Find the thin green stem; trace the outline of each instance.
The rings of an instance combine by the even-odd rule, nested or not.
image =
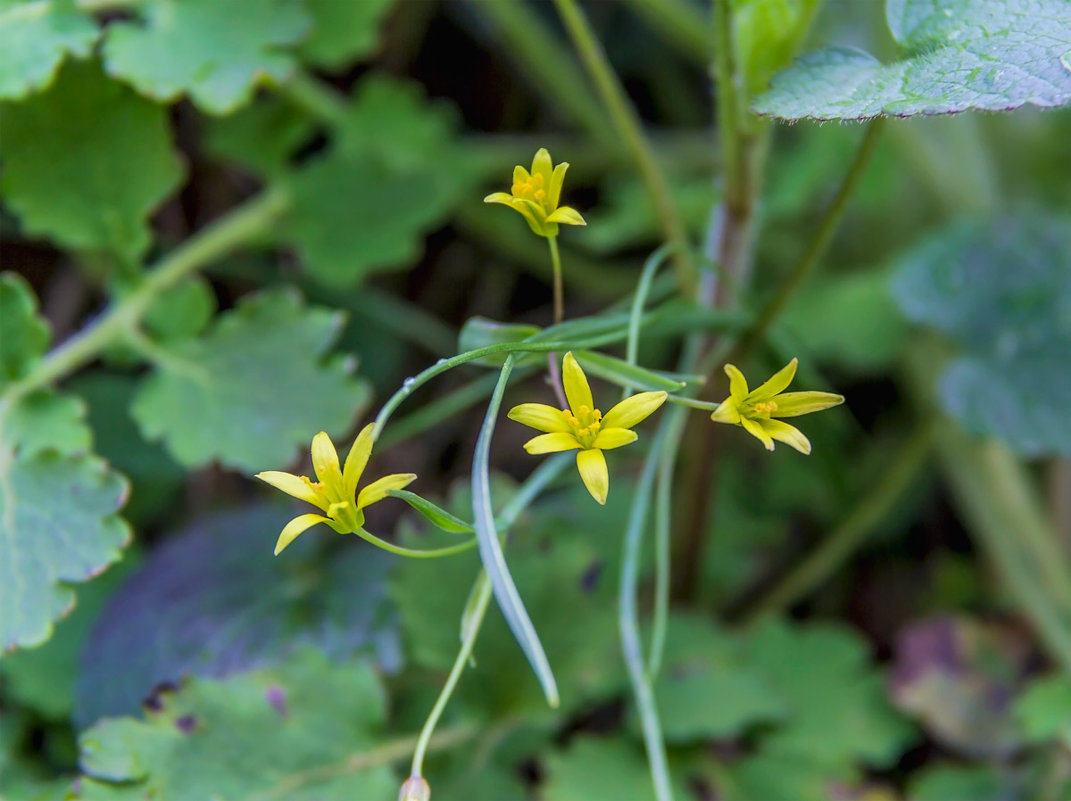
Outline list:
[[[653,153],[638,116],[630,103],[624,90],[613,71],[600,44],[575,0],[555,0],[555,4],[562,19],[607,111],[619,137],[625,141],[654,202],[666,239],[678,249],[675,265],[677,269],[679,290],[687,297],[694,297],[697,289],[698,271],[688,244],[687,234],[664,174]]]
[[[626,343],[626,362],[630,365],[636,365],[638,358],[639,337],[644,310],[653,280],[656,273],[667,257],[672,251],[674,246],[668,243],[658,248],[646,261],[634,294],[629,315],[628,336]],[[629,393],[629,388],[623,388],[622,399],[626,398]]]
[[[869,488],[850,513],[819,546],[812,551],[742,616],[741,624],[749,625],[766,616],[789,607],[811,592],[837,570],[871,531],[884,520],[908,490],[932,451],[937,425],[931,420],[918,427],[900,448],[875,486]]]
[[[885,124],[884,118],[878,117],[870,122],[849,168],[807,248],[789,275],[780,285],[777,292],[763,306],[752,326],[734,349],[733,355],[737,356],[747,351],[763,338],[770,326],[783,309],[793,294],[810,274],[824,254],[847,209],[849,200],[860,183],[878,143]]]
[[[68,375],[98,357],[105,349],[122,340],[141,320],[154,301],[166,290],[191,273],[202,268],[267,231],[290,204],[285,192],[268,190],[222,217],[194,235],[148,270],[145,279],[133,292],[114,304],[92,324],[51,352],[26,377],[6,387],[0,406],[9,406],[22,397]]]
[[[438,558],[452,555],[470,550],[477,545],[475,538],[459,544],[435,549],[413,549],[395,545],[368,532],[362,528],[358,528],[354,533],[361,538],[373,545],[396,555],[414,558]]]
[[[554,323],[559,325],[564,319],[564,305],[561,261],[556,237],[547,237],[553,269],[553,293]]]

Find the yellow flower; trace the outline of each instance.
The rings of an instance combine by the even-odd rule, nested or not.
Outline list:
[[[665,402],[668,393],[661,391],[640,393],[623,400],[608,411],[605,416],[595,407],[590,387],[583,371],[571,352],[564,355],[562,371],[565,394],[570,408],[563,411],[545,404],[529,403],[518,405],[509,411],[508,418],[547,433],[536,436],[523,446],[529,454],[540,454],[578,449],[577,466],[584,484],[598,503],[605,504],[608,491],[608,471],[602,451],[620,447],[636,440],[638,436],[630,429],[651,414]]]
[[[716,422],[739,425],[763,443],[768,450],[774,450],[774,440],[784,442],[804,454],[810,454],[811,443],[797,428],[774,418],[793,417],[822,410],[841,404],[845,398],[838,394],[816,391],[782,392],[791,382],[796,372],[798,361],[794,357],[789,363],[758,388],[750,392],[745,378],[738,368],[731,364],[726,364],[724,369],[730,380],[730,397],[723,401],[710,417]]]
[[[311,448],[313,467],[318,480],[314,482],[308,478],[279,471],[259,472],[256,477],[292,496],[319,507],[327,516],[311,513],[298,516],[285,526],[278,539],[274,552],[276,556],[300,534],[317,523],[325,523],[340,534],[359,532],[364,522],[364,508],[385,498],[388,491],[403,488],[417,478],[415,474],[394,474],[383,477],[365,487],[356,495],[356,489],[371,453],[373,438],[374,424],[369,424],[358,435],[347,457],[344,468],[340,470],[338,455],[328,435],[322,431],[314,437]]]
[[[512,185],[510,193],[496,192],[485,197],[484,203],[499,203],[509,206],[523,215],[534,233],[547,238],[558,236],[558,224],[587,225],[582,216],[574,208],[558,205],[565,174],[569,164],[563,162],[554,167],[549,152],[544,148],[540,148],[534,157],[530,174],[523,166],[515,166]]]

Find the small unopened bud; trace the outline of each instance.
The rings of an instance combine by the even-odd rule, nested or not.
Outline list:
[[[425,779],[421,776],[412,776],[405,781],[401,787],[398,801],[430,801],[431,795],[430,787]]]

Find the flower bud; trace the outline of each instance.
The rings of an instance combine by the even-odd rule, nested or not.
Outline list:
[[[430,801],[431,793],[430,788],[426,780],[421,776],[412,776],[405,781],[401,787],[398,801]]]

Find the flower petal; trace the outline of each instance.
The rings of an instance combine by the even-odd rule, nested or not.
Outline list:
[[[759,387],[751,393],[749,400],[759,401],[771,398],[782,392],[791,382],[795,375],[798,363],[797,359],[793,358],[787,365],[776,373]]]
[[[797,428],[789,424],[773,419],[765,419],[756,421],[770,437],[787,444],[805,455],[811,453],[811,444],[806,436]]]
[[[610,409],[602,419],[603,428],[631,428],[651,414],[663,404],[668,396],[665,391],[650,391],[636,394],[623,400]]]
[[[793,417],[823,410],[844,403],[844,396],[833,393],[814,391],[801,391],[780,394],[776,396],[777,410],[771,414],[777,417]]]
[[[541,431],[550,433],[563,432],[569,432],[570,428],[561,410],[545,404],[533,403],[526,403],[514,407],[508,413],[508,418]]]
[[[572,208],[567,206],[557,207],[557,209],[547,216],[547,222],[573,225],[586,226],[586,222],[579,212]]]
[[[512,206],[514,198],[511,194],[503,192],[496,192],[485,196],[483,203],[499,203]]]
[[[541,174],[543,181],[543,187],[545,191],[550,187],[552,176],[553,163],[550,155],[546,148],[539,148],[534,156],[532,164],[531,175],[534,177]]]
[[[417,478],[416,474],[408,473],[406,474],[393,474],[385,476],[368,485],[361,490],[357,498],[357,509],[360,510],[387,497],[387,491],[401,489],[408,485]]]
[[[539,435],[524,444],[525,451],[532,455],[564,451],[580,448],[580,444],[572,433],[556,432]]]
[[[730,382],[730,395],[738,404],[742,403],[747,398],[749,390],[746,379],[738,368],[734,365],[727,363],[724,367],[725,372],[729,378]]]
[[[555,166],[550,181],[547,197],[547,204],[549,208],[556,209],[560,201],[560,197],[565,175],[569,165],[566,161]]]
[[[519,165],[514,167],[513,176],[513,184],[524,184],[529,180],[530,175],[526,169],[522,166]]]
[[[731,396],[721,402],[711,415],[711,420],[721,423],[734,424],[740,424],[741,416],[735,402]]]
[[[266,471],[256,474],[255,477],[296,498],[314,505],[326,511],[326,504],[316,493],[306,478],[280,471]]]
[[[277,541],[274,552],[275,556],[280,553],[299,535],[312,526],[321,523],[328,523],[332,522],[328,518],[312,513],[302,515],[291,520],[283,529]]]
[[[592,446],[594,448],[605,450],[617,448],[634,442],[638,437],[636,433],[626,428],[602,428],[596,438]]]
[[[590,387],[584,372],[571,352],[566,353],[563,359],[562,377],[565,394],[573,413],[577,415],[581,414],[581,407],[586,407],[590,411],[594,409],[594,404]]]
[[[337,452],[329,437],[325,432],[322,431],[316,434],[312,442],[311,451],[313,466],[318,479],[326,488],[330,489],[340,476],[340,470]]]
[[[582,479],[586,487],[594,499],[601,504],[605,504],[608,492],[608,473],[604,455],[600,449],[587,449],[577,452],[577,466]]]
[[[366,426],[359,432],[347,456],[343,470],[343,481],[345,489],[344,500],[348,501],[353,498],[358,484],[369,459],[373,444],[373,435],[375,427],[374,423]]]
[[[740,424],[747,432],[761,441],[767,450],[774,451],[774,443],[772,438],[758,421],[742,416],[740,420]]]

